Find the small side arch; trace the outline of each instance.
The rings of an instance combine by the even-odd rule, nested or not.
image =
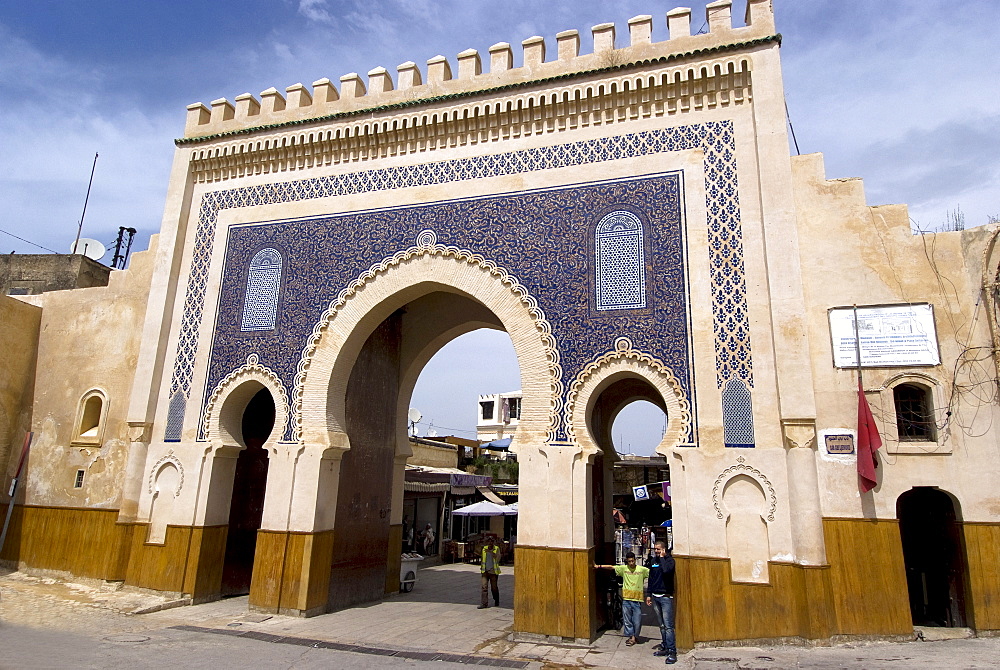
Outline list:
[[[274,427],[264,445],[265,449],[271,450],[283,437],[289,420],[289,405],[287,391],[275,372],[260,364],[257,355],[250,355],[245,364],[220,381],[209,398],[202,427],[203,435],[217,447],[246,447],[243,441],[241,427],[243,412],[250,400],[262,389],[268,389],[275,404],[275,420]]]
[[[655,451],[666,456],[670,449],[682,443],[688,435],[691,427],[690,403],[681,385],[671,370],[657,359],[648,354],[634,349],[630,340],[623,337],[615,341],[615,350],[596,359],[581,372],[571,386],[565,411],[565,420],[568,432],[576,443],[581,445],[587,454],[596,455],[602,451],[591,430],[590,414],[599,395],[612,384],[629,377],[638,378],[646,382],[659,393],[667,419],[667,427],[662,440]]]

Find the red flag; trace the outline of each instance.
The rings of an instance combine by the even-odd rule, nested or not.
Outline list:
[[[860,487],[863,492],[867,492],[877,485],[876,472],[877,464],[876,452],[882,445],[881,438],[865,396],[861,380],[859,378],[858,387],[859,400],[858,405],[857,468],[860,481]]]

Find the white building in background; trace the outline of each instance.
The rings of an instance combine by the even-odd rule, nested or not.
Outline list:
[[[478,400],[477,431],[477,437],[481,442],[485,442],[512,437],[517,429],[521,411],[522,390],[489,395],[480,395]]]

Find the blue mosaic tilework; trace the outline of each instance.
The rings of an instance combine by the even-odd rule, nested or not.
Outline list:
[[[754,436],[751,393],[744,382],[736,379],[732,379],[727,382],[722,394],[724,437],[725,447],[754,447]]]
[[[650,352],[671,368],[691,398],[689,331],[681,219],[680,175],[670,174],[640,179],[396,208],[301,220],[231,227],[227,247],[227,256],[206,388],[212,388],[251,353],[259,355],[260,363],[274,370],[288,387],[293,387],[300,354],[321,315],[340,290],[372,265],[372,258],[384,258],[412,245],[422,231],[432,226],[438,242],[489,256],[525,286],[547,316],[559,349],[565,387],[619,334],[627,332],[637,348]],[[594,211],[605,211],[626,199],[649,220],[653,248],[658,251],[649,260],[654,309],[649,315],[606,318],[590,317],[586,277],[593,271],[588,252]],[[240,337],[238,315],[243,287],[241,271],[254,250],[271,244],[286,251],[281,329],[252,338]]]
[[[687,149],[703,149],[705,157],[706,200],[711,263],[717,379],[719,389],[728,379],[739,378],[752,388],[752,363],[747,312],[733,124],[729,121],[717,121],[497,154],[415,165],[374,169],[356,173],[218,190],[204,194],[199,207],[192,262],[188,276],[178,342],[170,385],[170,395],[190,396],[194,362],[199,349],[198,328],[203,318],[206,288],[218,212],[224,209],[286,202],[521,173]],[[171,413],[166,431],[179,433],[184,412]],[[489,255],[510,238],[490,240]],[[367,263],[381,260],[370,256]],[[435,221],[428,221],[426,227],[432,227]]]
[[[619,210],[605,216],[597,226],[595,243],[596,297],[598,310],[639,309],[646,307],[645,264],[643,242],[643,227],[638,217],[629,211]]]
[[[250,262],[247,277],[242,316],[242,331],[262,331],[274,329],[276,321],[280,291],[282,262],[280,253],[271,247],[258,252]]]

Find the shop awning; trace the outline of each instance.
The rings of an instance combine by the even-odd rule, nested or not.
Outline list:
[[[510,516],[517,515],[517,509],[515,505],[508,506],[494,503],[490,501],[482,501],[455,510],[451,513],[456,516]]]
[[[499,505],[505,505],[506,503],[498,496],[494,492],[488,488],[483,486],[476,486],[477,489],[481,495],[489,501]]]
[[[482,444],[481,447],[484,448],[499,450],[504,450],[508,449],[511,443],[512,438],[503,438],[501,439],[495,440],[485,444]]]
[[[467,473],[456,468],[438,468],[426,466],[415,466],[407,465],[405,472],[405,483],[446,484],[455,488],[488,487],[492,484],[492,477]]]

